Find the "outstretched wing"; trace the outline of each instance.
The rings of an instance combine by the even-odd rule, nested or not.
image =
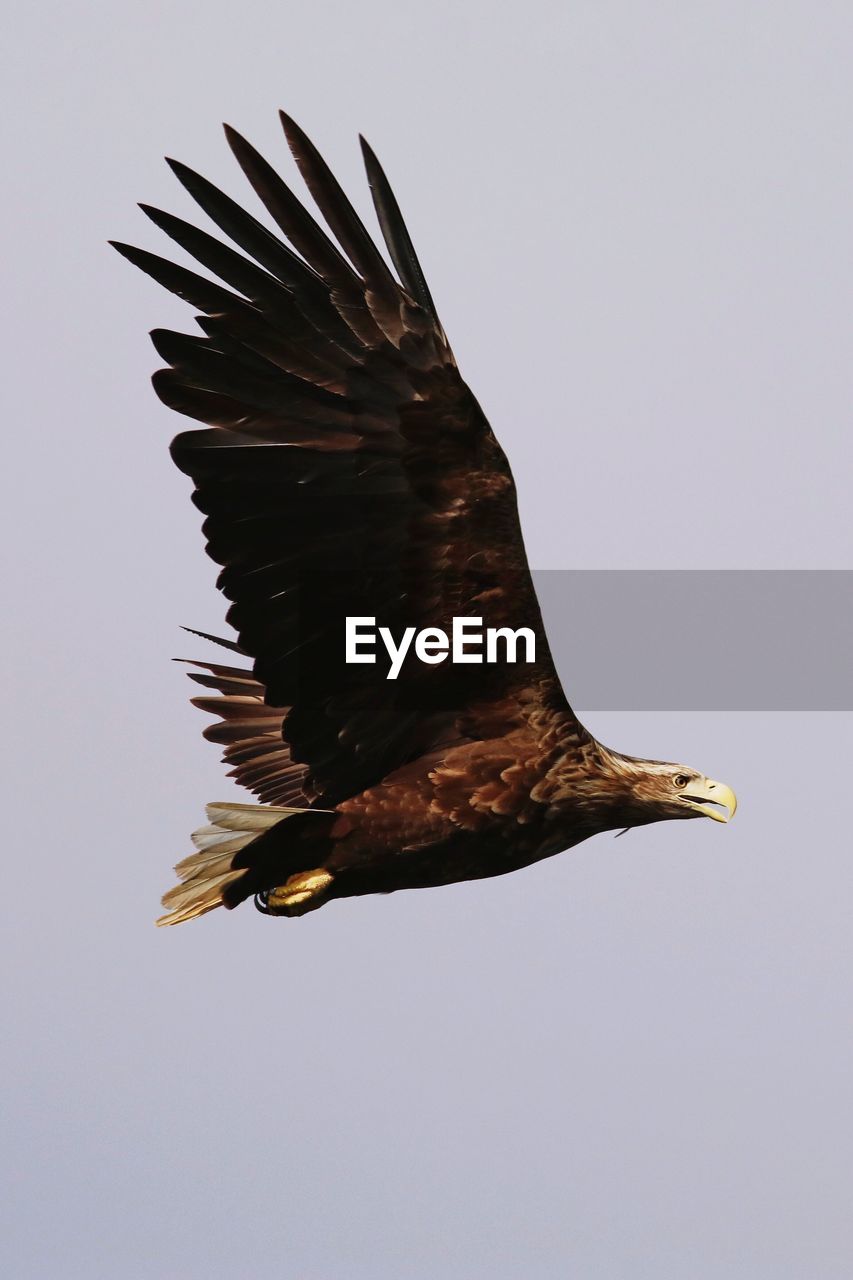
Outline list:
[[[224,715],[210,733],[226,744],[239,779],[274,801],[297,790],[316,803],[338,803],[424,752],[482,731],[471,728],[472,710],[535,704],[570,715],[551,661],[522,543],[512,473],[484,415],[459,374],[394,196],[373,152],[363,143],[365,162],[382,232],[400,281],[396,279],[324,161],[296,124],[282,114],[283,127],[301,173],[337,243],[325,233],[266,161],[228,126],[227,138],[244,172],[289,245],[195,172],[170,160],[177,177],[241,253],[174,216],[143,206],[151,219],[224,283],[219,284],[143,250],[116,244],[122,254],[199,310],[200,337],[158,329],[151,337],[169,367],[154,374],[154,387],[164,403],[208,426],[178,434],[172,445],[173,460],[192,478],[211,557],[223,567],[217,584],[232,602],[227,617],[254,662],[253,673],[211,666],[203,679],[223,696],[201,704]],[[451,629],[453,617],[481,617],[485,626],[532,629],[536,638],[536,663],[428,664],[409,658],[396,681],[386,679],[383,667],[345,663],[344,620],[370,616],[398,637],[407,626]]]

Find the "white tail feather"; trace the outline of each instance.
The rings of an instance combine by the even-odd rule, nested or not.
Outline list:
[[[169,910],[155,922],[159,926],[177,924],[209,912],[222,904],[222,893],[226,886],[245,874],[245,868],[232,869],[233,857],[260,834],[290,816],[303,810],[293,808],[223,802],[209,804],[206,809],[210,825],[193,832],[192,840],[198,851],[179,862],[175,869],[181,882],[163,896],[162,904]]]

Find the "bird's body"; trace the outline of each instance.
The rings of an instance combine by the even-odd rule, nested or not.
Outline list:
[[[302,175],[344,253],[318,226],[267,163],[231,129],[228,138],[246,174],[296,253],[215,188],[182,165],[172,164],[182,183],[251,260],[176,218],[147,208],[150,217],[230,288],[139,250],[118,245],[123,254],[199,309],[203,338],[156,330],[154,344],[171,367],[154,375],[157,392],[168,405],[209,425],[179,435],[171,447],[176,464],[193,479],[211,556],[223,567],[218,584],[232,603],[228,616],[250,665],[194,664],[193,678],[207,690],[196,703],[221,718],[205,735],[223,744],[234,776],[258,795],[261,805],[210,805],[210,825],[195,834],[198,851],[178,865],[181,883],[164,898],[169,924],[254,896],[269,914],[299,915],[332,898],[437,885],[507,873],[574,845],[593,834],[675,817],[721,816],[717,804],[733,811],[734,795],[691,769],[621,756],[597,743],[570,710],[552,662],[523,547],[511,470],[484,416],[458,371],[393,195],[369,147],[364,153],[379,221],[400,280],[394,277],[321,158],[292,120],[282,118]],[[344,623],[366,617],[394,633],[450,631],[454,618],[478,619],[501,635],[524,628],[536,645],[524,661],[480,661],[409,655],[392,681],[379,666],[345,660]]]

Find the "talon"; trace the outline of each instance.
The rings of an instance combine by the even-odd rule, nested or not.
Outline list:
[[[306,872],[298,873],[288,878],[284,885],[276,887],[265,894],[265,909],[268,914],[280,914],[290,916],[297,916],[321,906],[333,879],[333,875],[321,867]]]

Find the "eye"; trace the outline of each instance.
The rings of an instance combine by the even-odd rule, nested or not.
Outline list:
[[[682,773],[675,776],[674,781],[674,785],[678,788],[683,788],[689,783],[690,779],[689,775]]]

